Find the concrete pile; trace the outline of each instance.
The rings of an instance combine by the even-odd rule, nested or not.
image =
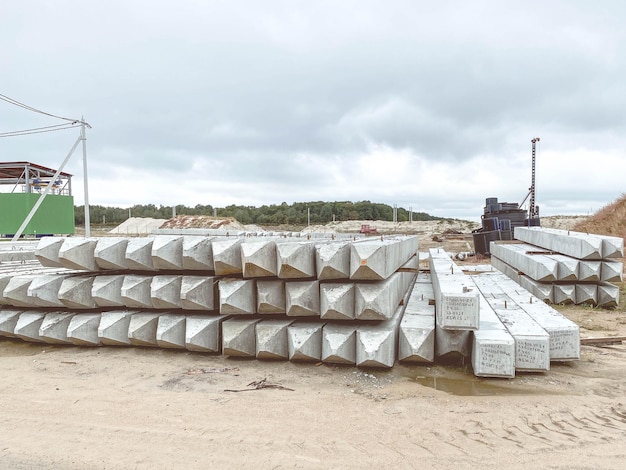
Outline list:
[[[435,297],[436,311],[436,343],[435,354],[437,358],[450,357],[470,358],[475,375],[487,377],[515,377],[515,363],[514,340],[481,295],[472,278],[464,274],[460,267],[456,265],[445,251],[431,248],[429,261]]]
[[[470,359],[475,375],[486,377],[513,377],[516,372],[548,372],[551,361],[563,361],[579,359],[579,330],[578,326],[497,271],[493,271],[465,276],[446,253],[435,249],[430,251],[430,266],[436,302],[436,357],[452,354]]]
[[[72,238],[49,237],[41,240],[34,254],[42,266],[37,270],[15,270],[0,277],[0,334],[26,340],[82,345],[126,345],[174,348],[264,359],[315,361],[377,367],[392,367],[397,357],[398,331],[417,271],[417,237],[363,239],[358,241],[310,240],[283,238],[177,236],[171,235],[146,238]]]
[[[623,263],[617,259],[624,257],[624,242],[623,238],[587,234],[576,232],[536,227],[517,227],[514,236],[520,241],[512,243],[491,243],[492,265],[542,300],[557,304],[589,304],[607,308],[617,306],[619,302],[619,287],[613,283],[623,281]]]
[[[0,264],[0,335],[29,341],[86,346],[128,346],[170,348],[260,359],[302,361],[389,368],[398,360],[409,364],[461,359],[472,364],[475,375],[483,377],[513,377],[517,371],[547,371],[551,361],[577,359],[578,327],[500,273],[465,275],[443,250],[429,250],[430,272],[418,273],[417,237],[369,238],[358,240],[183,236],[173,235],[147,238],[43,238],[36,248],[34,260]]]

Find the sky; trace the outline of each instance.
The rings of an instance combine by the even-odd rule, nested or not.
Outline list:
[[[249,206],[314,201],[373,201],[444,217],[479,220],[487,197],[520,203],[531,185],[531,138],[540,137],[536,157],[536,199],[541,215],[584,215],[593,213],[626,192],[626,1],[609,1],[454,1],[388,0],[372,1],[108,0],[104,2],[27,0],[4,2],[0,32],[0,94],[56,116],[85,120],[92,127],[86,131],[88,198],[91,205],[130,207],[136,204],[177,205]],[[58,169],[79,136],[79,128],[0,139],[0,161],[29,161]],[[0,134],[66,122],[0,101]],[[74,204],[85,203],[83,154],[80,145],[63,170],[73,174]]]

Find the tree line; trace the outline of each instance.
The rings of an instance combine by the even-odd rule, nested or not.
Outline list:
[[[231,217],[244,224],[257,224],[263,226],[292,225],[325,224],[333,221],[358,220],[377,220],[392,221],[394,208],[389,205],[367,201],[355,202],[329,202],[317,201],[315,202],[299,202],[291,204],[284,202],[278,205],[264,205],[259,207],[231,205],[221,208],[199,204],[193,207],[189,207],[182,205],[175,206],[135,205],[129,208],[108,207],[97,205],[90,205],[90,220],[91,224],[116,225],[132,217],[169,219],[174,215],[202,215],[222,217]],[[412,217],[412,221],[440,220],[440,217],[435,217],[423,212],[414,212],[410,215],[409,211],[403,208],[397,208],[397,221],[407,221]],[[85,219],[84,206],[75,206],[75,223],[79,226],[84,225]]]

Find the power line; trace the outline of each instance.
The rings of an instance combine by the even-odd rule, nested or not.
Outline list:
[[[0,133],[0,138],[26,135],[57,131],[62,130],[75,128],[80,125],[80,121],[73,121],[75,122],[36,128]]]
[[[73,122],[77,120],[75,119],[67,118],[49,113],[30,106],[13,99],[5,95],[0,94],[0,100],[1,100],[14,105],[33,112],[68,121]]]

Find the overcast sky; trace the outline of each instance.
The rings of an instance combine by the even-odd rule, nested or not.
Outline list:
[[[212,206],[279,204],[283,202],[366,200],[391,204],[444,217],[479,219],[486,197],[498,197],[500,201],[521,202],[531,184],[531,138],[541,137],[537,157],[537,199],[542,215],[593,213],[626,191],[626,1],[337,1],[135,1],[3,0],[0,34],[0,93],[52,114],[84,119],[93,126],[87,133],[89,203],[125,207],[137,204]],[[0,161],[30,161],[58,169],[79,134],[78,128],[59,132],[0,139]],[[62,123],[0,101],[0,133]],[[73,174],[75,204],[83,205],[83,169],[80,148],[64,169]]]

